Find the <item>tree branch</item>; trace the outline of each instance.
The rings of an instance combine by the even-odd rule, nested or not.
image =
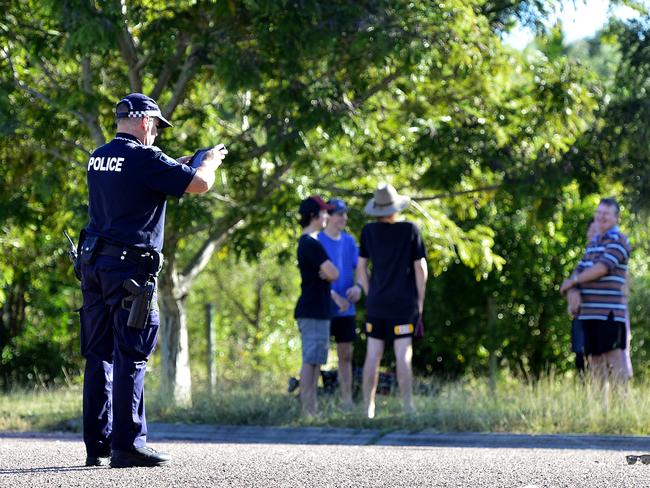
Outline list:
[[[90,58],[89,56],[84,56],[81,61],[82,73],[82,87],[83,91],[89,94],[92,93],[92,78]]]
[[[163,115],[167,118],[171,118],[174,111],[184,98],[186,88],[194,73],[193,74],[194,69],[198,63],[199,57],[198,58],[199,46],[193,46],[181,69],[181,72],[178,79],[175,84],[171,99],[163,109]]]
[[[189,43],[189,36],[184,33],[178,36],[175,54],[169,58],[157,77],[156,83],[151,93],[151,97],[156,100],[158,99],[168,84],[174,71],[179,65],[186,50]]]
[[[333,114],[339,114],[346,111],[353,112],[374,95],[388,88],[391,83],[400,76],[398,73],[392,73],[384,78],[376,84],[372,86],[360,96],[352,101],[346,100],[337,103],[335,110],[332,111]],[[300,136],[301,131],[304,132],[312,127],[300,130],[291,124],[288,131],[280,137],[280,141],[288,141]],[[248,155],[249,158],[255,158],[260,156],[269,150],[269,143],[262,146],[256,146]],[[241,133],[241,136],[248,132],[253,129],[249,129]],[[316,121],[314,125],[319,124]]]
[[[474,193],[484,192],[488,192],[497,191],[503,185],[497,184],[478,188],[446,193],[442,193],[429,196],[413,197],[412,199],[416,201],[427,201],[450,198],[457,196]]]
[[[255,319],[245,308],[241,302],[234,297],[228,288],[223,285],[220,289],[224,294],[229,301],[237,308],[242,315],[251,325],[255,326]]]
[[[445,193],[441,193],[428,196],[416,196],[412,197],[412,200],[417,201],[429,201],[450,198],[467,194],[483,192],[498,191],[503,186],[500,184],[492,185],[466,190]],[[318,190],[322,190],[326,192],[338,195],[350,197],[364,198],[368,198],[372,197],[372,192],[367,192],[361,193],[356,191],[338,187],[334,185],[322,186],[317,187]]]
[[[128,23],[125,14],[123,13],[121,17],[122,25],[116,27],[118,31],[118,43],[122,56],[128,67],[128,75],[131,92],[142,92],[142,82],[140,74],[142,67],[139,59],[135,42],[133,37],[128,27]],[[119,2],[120,5],[118,11],[125,12],[126,6]]]
[[[180,274],[179,279],[179,288],[184,295],[191,287],[193,282],[200,273],[207,265],[212,255],[225,241],[230,235],[243,226],[245,222],[243,218],[228,215],[223,217],[215,224],[213,232],[207,238],[199,250],[190,261]]]
[[[85,114],[85,120],[91,133],[92,138],[98,146],[104,144],[105,139],[97,114]],[[89,56],[84,56],[81,63],[82,73],[82,88],[85,94],[89,97],[93,97],[92,86],[92,80],[91,61]]]
[[[395,72],[385,77],[378,83],[371,87],[362,95],[351,102],[352,109],[355,110],[365,103],[371,97],[379,92],[389,88],[387,87],[401,75]]]
[[[20,89],[31,95],[35,98],[51,106],[56,106],[69,113],[70,113],[87,126],[93,139],[98,146],[105,143],[105,138],[94,116],[89,115],[67,107],[63,106],[41,92],[30,87],[19,79],[16,69],[8,49],[4,48],[2,51],[9,65],[11,71],[14,84]]]

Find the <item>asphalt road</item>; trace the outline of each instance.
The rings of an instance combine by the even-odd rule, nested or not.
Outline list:
[[[627,465],[624,454],[650,452],[650,444],[646,438],[597,436],[525,436],[478,434],[440,434],[429,432],[414,434],[399,432],[384,434],[377,431],[342,429],[270,429],[250,427],[176,426],[152,425],[151,445],[173,454],[173,464],[167,467],[120,469],[83,467],[85,453],[79,434],[0,434],[0,487],[200,487],[223,486],[296,487],[413,487],[417,486],[460,487],[650,487],[650,465]]]

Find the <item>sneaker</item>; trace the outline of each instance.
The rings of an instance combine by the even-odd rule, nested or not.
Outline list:
[[[110,462],[110,455],[105,455],[107,456],[87,456],[85,464],[85,466],[109,466]]]
[[[168,464],[171,460],[171,456],[167,453],[157,451],[150,447],[146,447],[135,448],[131,450],[113,450],[110,462],[110,467],[115,468],[140,467],[147,467],[162,466]]]

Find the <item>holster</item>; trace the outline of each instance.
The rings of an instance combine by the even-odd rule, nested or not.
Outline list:
[[[141,286],[136,279],[130,278],[124,281],[123,286],[131,294],[122,300],[122,308],[129,310],[129,315],[127,323],[128,327],[133,327],[141,329],[145,328],[148,316],[152,303],[156,286],[156,278],[162,267],[163,261],[163,254],[155,250],[151,250],[139,255],[136,275],[144,278],[144,282]]]
[[[144,329],[146,325],[148,315],[151,308],[155,287],[155,279],[147,280],[143,285],[138,284],[134,279],[128,279],[124,281],[123,286],[131,294],[122,300],[122,307],[129,310],[129,314],[127,326],[140,329]]]

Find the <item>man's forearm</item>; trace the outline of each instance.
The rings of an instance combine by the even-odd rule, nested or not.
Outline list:
[[[367,296],[368,293],[369,283],[367,265],[367,261],[360,258],[356,270],[356,281],[362,289],[363,293]]]
[[[607,266],[599,262],[591,267],[586,269],[581,272],[574,275],[574,279],[578,285],[594,281],[605,275],[609,273]]]
[[[419,313],[422,313],[423,309],[426,287],[426,282],[428,277],[428,273],[426,261],[423,257],[421,260],[414,262],[414,267],[416,284],[417,294],[417,299],[418,309]]]

